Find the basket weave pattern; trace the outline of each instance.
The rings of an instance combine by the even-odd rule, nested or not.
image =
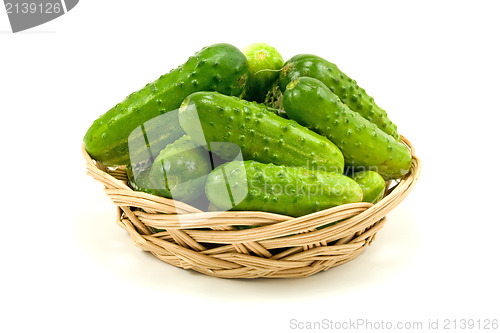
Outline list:
[[[83,154],[86,161],[87,173],[104,186],[104,191],[117,207],[117,224],[128,232],[136,245],[165,262],[186,269],[191,269],[208,275],[225,278],[293,278],[309,276],[346,262],[358,256],[374,239],[376,234],[383,226],[386,220],[385,216],[407,196],[415,184],[420,174],[420,161],[415,155],[411,142],[401,137],[412,153],[412,170],[401,180],[388,182],[385,196],[378,204],[362,203],[346,204],[296,218],[266,212],[252,211],[205,212],[184,203],[146,193],[133,191],[127,184],[127,177],[123,168],[109,169],[92,160],[83,146]],[[239,230],[234,226],[257,226],[261,227]],[[337,223],[324,227],[333,222]]]

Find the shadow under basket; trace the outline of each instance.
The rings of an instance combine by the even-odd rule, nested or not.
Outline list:
[[[176,266],[197,271],[207,275],[225,278],[297,278],[309,276],[354,259],[374,240],[376,234],[384,225],[388,213],[407,197],[420,175],[421,165],[410,142],[402,137],[412,154],[412,168],[404,178],[387,182],[385,197],[378,204],[364,203],[345,204],[296,218],[283,215],[258,211],[240,211],[206,212],[178,201],[132,190],[127,184],[127,176],[123,167],[112,169],[104,167],[91,158],[82,145],[88,174],[104,186],[104,191],[117,207],[117,223],[129,233],[134,243],[145,251],[149,251],[160,260]],[[241,228],[237,226],[260,226],[257,228]]]

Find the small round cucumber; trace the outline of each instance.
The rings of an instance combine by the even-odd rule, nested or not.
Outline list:
[[[386,184],[384,179],[375,171],[368,170],[366,171],[362,171],[355,173],[352,177],[361,187],[363,191],[363,202],[376,203],[380,201],[384,196]]]
[[[297,217],[335,206],[362,201],[363,195],[361,187],[352,179],[341,174],[298,167],[277,166],[271,163],[265,164],[249,160],[251,161],[235,161],[226,163],[214,169],[208,176],[205,189],[207,196],[211,203],[221,210],[243,210],[272,212]]]
[[[252,101],[263,103],[268,92],[272,87],[274,82],[279,78],[279,70],[283,67],[284,63],[283,57],[281,55],[275,48],[265,43],[255,43],[250,45],[249,45],[241,50],[247,59],[249,67],[249,78],[247,84],[246,91],[243,98]]]

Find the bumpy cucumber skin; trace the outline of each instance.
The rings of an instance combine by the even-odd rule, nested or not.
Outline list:
[[[312,77],[321,81],[333,92],[339,97],[342,102],[348,106],[351,110],[355,111],[376,125],[383,131],[398,140],[400,140],[396,125],[388,118],[386,111],[379,107],[375,102],[373,98],[367,94],[365,90],[358,86],[357,82],[346,75],[334,64],[318,56],[307,54],[300,54],[293,57],[286,62],[280,74],[279,84],[282,92],[284,92],[288,83],[302,76]]]
[[[206,177],[212,169],[208,151],[193,141],[186,135],[185,135],[172,144],[166,146],[158,155],[151,166],[149,177],[155,191],[158,195],[189,203],[198,198],[204,189]]]
[[[374,171],[369,170],[355,173],[352,177],[355,181],[359,184],[363,191],[363,202],[368,202],[374,204],[378,202],[383,198],[385,191],[386,184],[384,178]]]
[[[131,94],[123,101],[98,118],[90,127],[84,137],[84,142],[88,153],[95,159],[108,166],[123,165],[129,163],[128,152],[128,137],[133,130],[145,122],[155,117],[175,109],[179,107],[184,98],[196,91],[216,91],[229,95],[241,96],[243,92],[248,78],[248,62],[242,52],[233,45],[221,43],[209,46],[204,48],[188,59],[187,62],[137,91]]]
[[[263,211],[277,213],[297,217],[335,206],[350,203],[361,202],[363,195],[361,187],[352,179],[343,175],[335,173],[296,167],[278,166],[271,163],[265,164],[250,160],[242,162],[238,161],[229,162],[214,169],[208,176],[205,189],[208,199],[220,210],[238,210]]]
[[[381,130],[377,126],[350,109],[324,84],[319,80],[308,77],[302,77],[290,83],[284,93],[283,104],[288,117],[309,128],[327,137],[339,147],[344,156],[346,166],[352,167],[357,171],[370,170],[377,171],[385,180],[400,178],[409,171],[411,164],[411,155],[408,149],[401,143]]]
[[[249,78],[246,91],[243,98],[252,101],[263,103],[269,90],[272,88],[274,82],[278,80],[279,76],[279,70],[284,66],[284,60],[280,53],[273,47],[264,43],[255,43],[243,48],[242,52],[247,58],[249,65]]]
[[[213,142],[228,142],[241,151],[243,159],[279,165],[297,166],[334,172],[342,173],[344,165],[344,159],[339,148],[326,138],[300,125],[296,121],[283,118],[269,111],[264,105],[213,92],[198,92],[192,94],[183,102],[179,111],[179,122],[188,135],[201,144],[214,146]],[[234,159],[234,148],[227,152],[213,151],[226,160]]]

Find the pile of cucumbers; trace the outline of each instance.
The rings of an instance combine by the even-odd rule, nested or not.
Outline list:
[[[293,216],[300,216],[335,206],[362,201],[376,203],[383,198],[387,180],[403,178],[410,170],[412,157],[406,146],[402,143],[396,126],[368,94],[334,64],[316,55],[299,54],[285,62],[277,49],[263,43],[257,43],[240,50],[231,44],[216,44],[203,48],[178,67],[130,95],[93,122],[84,137],[85,148],[93,159],[106,167],[125,166],[132,189],[185,202],[204,210],[243,210],[264,211]]]

